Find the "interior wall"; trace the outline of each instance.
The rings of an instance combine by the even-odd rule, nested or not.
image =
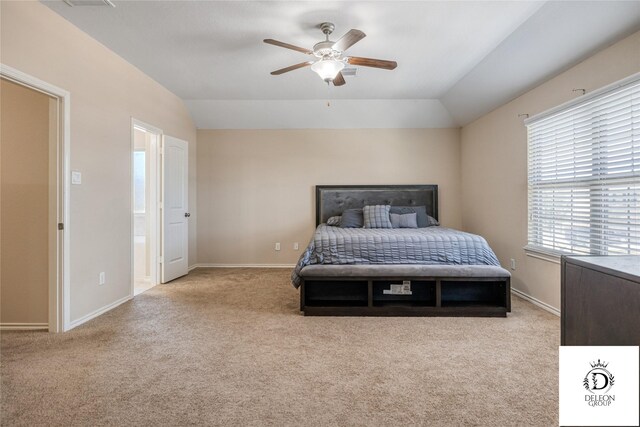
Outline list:
[[[0,78],[0,243],[0,324],[47,324],[49,285],[48,260],[49,164],[49,97],[41,93]]]
[[[460,228],[461,223],[459,162],[460,156],[459,129],[356,129],[352,130],[198,130],[198,262],[205,264],[294,264],[308,243],[315,227],[315,185],[344,184],[439,184],[439,218],[443,225]],[[281,242],[281,251],[274,251],[275,242]],[[292,249],[295,242],[299,242],[299,250]]]
[[[516,259],[516,270],[512,272],[512,287],[555,308],[560,308],[560,268],[559,264],[525,255],[523,248],[527,243],[527,137],[523,119],[519,114],[534,115],[573,99],[577,96],[573,89],[585,89],[589,92],[617,81],[640,71],[640,31],[599,52],[581,63],[464,127],[461,134],[462,208],[462,222],[465,230],[485,236],[496,252],[503,266],[508,266],[511,258]]]
[[[195,239],[196,189],[195,172],[196,138],[195,127],[182,100],[117,55],[39,2],[4,2],[0,3],[2,63],[69,91],[71,95],[71,169],[82,172],[82,184],[71,187],[70,230],[71,269],[70,276],[71,321],[76,321],[128,298],[131,287],[131,117],[162,129],[164,133],[189,141],[189,159],[190,211],[193,215],[190,232],[190,265],[197,259]],[[106,272],[106,284],[100,287],[98,280],[100,272]]]

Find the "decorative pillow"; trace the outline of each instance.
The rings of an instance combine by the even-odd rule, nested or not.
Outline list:
[[[426,213],[426,206],[391,206],[390,213],[396,214],[400,214],[417,213],[417,224],[419,228],[422,228],[439,225],[438,221],[433,218]]]
[[[348,209],[343,211],[340,222],[340,228],[361,228],[364,226],[363,209]]]
[[[389,217],[390,205],[375,205],[371,206],[366,206],[363,208],[364,224],[364,228],[393,228]]]
[[[341,220],[341,216],[333,216],[329,218],[328,219],[326,223],[329,226],[340,226]]]
[[[438,226],[440,225],[438,221],[434,218],[428,215],[427,216],[427,227],[434,226]]]
[[[390,220],[392,224],[393,228],[417,228],[417,213],[402,214],[398,214],[390,213]]]

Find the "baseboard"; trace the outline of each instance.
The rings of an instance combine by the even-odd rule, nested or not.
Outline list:
[[[0,323],[0,330],[6,331],[15,330],[48,330],[49,327],[48,323]]]
[[[196,268],[294,268],[296,264],[228,264],[206,263],[200,263],[190,267],[190,270]]]
[[[66,331],[70,330],[86,322],[103,314],[132,299],[130,295],[128,295],[114,302],[96,310],[78,319],[71,321],[66,329]]]
[[[195,264],[193,265],[192,265],[188,267],[188,271],[191,271],[199,267],[199,264]]]
[[[523,292],[513,288],[512,287],[511,292],[520,297],[543,309],[544,310],[549,312],[559,317],[561,313],[560,310],[531,296]]]

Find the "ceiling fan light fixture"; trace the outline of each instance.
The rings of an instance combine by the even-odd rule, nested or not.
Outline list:
[[[397,63],[393,61],[351,56],[344,56],[344,52],[367,35],[358,29],[351,29],[336,41],[328,40],[335,27],[332,23],[324,22],[320,27],[325,36],[325,40],[315,44],[312,50],[271,39],[263,39],[264,43],[300,52],[312,56],[311,60],[286,67],[271,72],[271,75],[280,75],[291,71],[310,66],[313,71],[319,75],[324,82],[339,87],[345,85],[344,75],[355,75],[355,68],[345,68],[348,64],[352,66],[358,66],[392,70],[397,67]]]
[[[322,59],[312,64],[311,69],[319,75],[323,80],[327,82],[333,80],[337,75],[345,66],[344,62],[334,59]]]

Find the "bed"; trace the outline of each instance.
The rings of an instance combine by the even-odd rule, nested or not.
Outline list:
[[[436,185],[395,185],[391,186],[316,186],[316,230],[310,244],[303,252],[292,274],[292,284],[300,289],[300,310],[306,315],[407,316],[488,316],[505,317],[510,310],[510,273],[502,268],[485,239],[480,236],[440,226],[421,228],[342,228],[338,226],[327,225],[327,221],[349,209],[358,209],[374,205],[390,205],[394,207],[425,207],[427,215],[438,220],[438,189]]]

